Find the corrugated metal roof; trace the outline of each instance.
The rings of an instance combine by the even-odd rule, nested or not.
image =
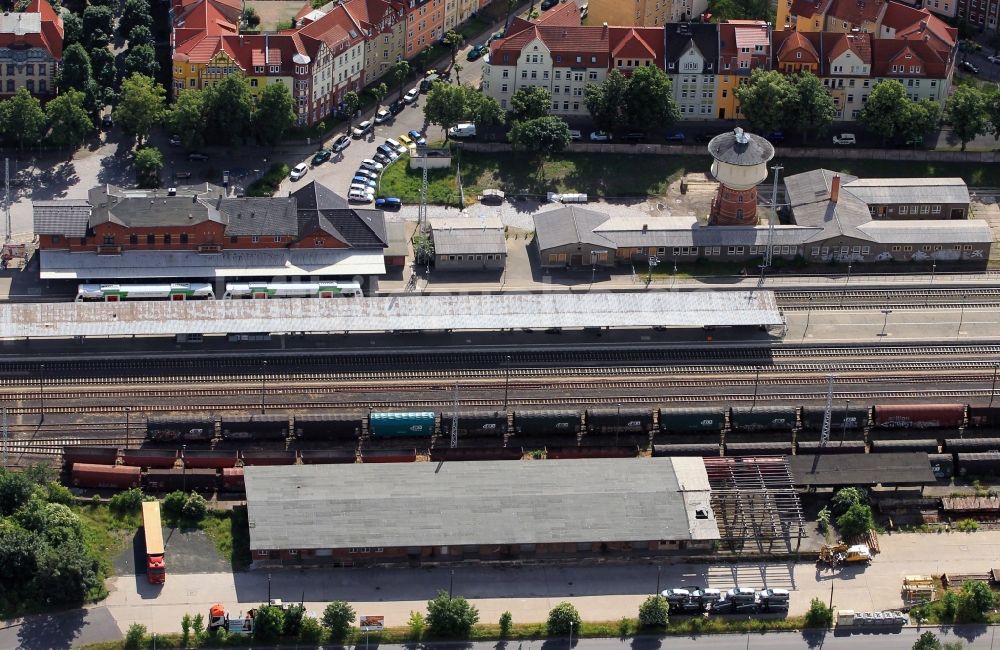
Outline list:
[[[344,299],[320,299],[168,301],[143,301],[112,303],[24,303],[0,305],[0,338],[147,335],[168,336],[178,333],[380,332],[396,330],[477,330],[605,327],[624,328],[780,325],[784,323],[772,291],[699,291],[566,294],[522,294],[437,296],[402,296]]]
[[[949,203],[970,203],[970,197],[966,184],[961,178],[876,178],[872,179],[858,179],[847,183],[842,187],[867,204],[928,203],[944,204]]]
[[[400,547],[710,539],[719,539],[719,531],[709,504],[709,492],[702,481],[693,480],[694,487],[682,487],[670,458],[471,462],[282,466],[252,466],[245,469],[251,550]],[[711,518],[696,521],[694,509],[705,509]],[[688,462],[682,474],[690,477],[695,471]],[[705,468],[700,459],[694,459],[704,476]]]
[[[379,249],[255,249],[251,250],[225,250],[217,254],[202,254],[192,251],[126,251],[119,255],[98,255],[94,253],[75,253],[67,251],[40,251],[40,278],[69,280],[88,279],[118,279],[207,277],[213,278],[296,276],[335,276],[380,275],[385,273],[383,251]]]
[[[464,254],[506,254],[506,242],[501,221],[497,216],[490,216],[482,219],[466,217],[452,218],[432,218],[430,222],[435,251],[437,255]]]
[[[64,199],[60,200],[32,201],[34,230],[35,234],[60,235],[71,237],[86,237],[91,211],[91,204],[85,199]]]
[[[980,220],[931,220],[925,221],[914,220],[910,221],[873,221],[858,228],[878,243],[893,244],[936,244],[949,245],[981,243],[991,243],[993,239],[991,230],[987,222]]]

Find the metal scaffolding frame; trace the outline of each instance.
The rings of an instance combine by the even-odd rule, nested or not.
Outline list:
[[[778,457],[706,457],[704,461],[711,489],[711,501],[719,526],[722,542],[732,553],[755,552],[766,554],[798,552],[805,529],[805,521],[787,458]]]

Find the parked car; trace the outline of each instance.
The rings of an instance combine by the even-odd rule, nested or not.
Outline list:
[[[169,143],[172,146],[181,146],[182,142],[180,136],[175,134],[170,136]]]
[[[980,69],[970,61],[966,60],[961,62],[961,67],[966,71],[973,74],[978,74]]]
[[[389,157],[382,153],[378,152],[373,155],[374,160],[383,165],[388,165],[393,161]]]
[[[682,144],[684,143],[686,138],[684,133],[680,132],[673,132],[675,133],[670,133],[665,136],[665,140],[668,142],[672,142]]]
[[[320,149],[313,157],[311,163],[312,166],[317,166],[330,159],[332,155],[332,152],[326,149]]]
[[[406,92],[403,97],[403,101],[408,104],[414,103],[418,98],[420,93],[419,88],[415,87]]]
[[[469,123],[460,123],[448,130],[448,135],[455,138],[474,137],[476,134],[476,128],[475,124]]]
[[[351,185],[359,185],[366,186],[373,189],[378,185],[376,181],[365,176],[357,175],[352,178]]]
[[[629,132],[623,138],[625,141],[633,143],[640,142],[646,138],[645,134],[640,132]]]
[[[833,136],[833,144],[840,145],[856,145],[856,138],[855,134],[851,133],[842,133],[842,134]]]
[[[331,151],[338,153],[346,149],[351,143],[351,139],[346,135],[340,135],[334,142],[331,147]]]
[[[413,144],[413,140],[406,134],[400,134],[396,139],[404,146],[408,147]]]
[[[391,138],[387,138],[384,143],[391,148],[394,148],[396,152],[400,155],[408,153],[408,148],[396,140]]]
[[[554,7],[559,4],[559,0],[543,0],[540,5],[542,11],[546,11]]]
[[[995,63],[1000,63],[1000,54],[996,54],[998,55],[991,55],[987,57],[987,60],[992,63],[997,64]]]
[[[356,202],[369,203],[373,200],[374,196],[371,192],[367,192],[362,190],[357,190],[351,189],[348,194],[348,200],[352,202]]]
[[[395,160],[399,155],[396,149],[386,144],[382,144],[377,147],[377,152],[380,153],[391,160]]]
[[[362,176],[370,179],[377,180],[378,178],[378,173],[364,168],[360,168],[355,172],[355,176]]]
[[[376,172],[382,171],[384,165],[372,159],[365,159],[361,161],[360,166],[361,168],[370,170]]]
[[[396,197],[385,197],[376,199],[375,203],[375,207],[379,209],[390,210],[399,210],[402,206],[402,200]]]
[[[785,138],[783,131],[771,131],[764,137],[769,141],[773,143],[783,142]]]
[[[392,113],[386,108],[381,108],[376,114],[374,120],[375,124],[382,124],[388,121],[392,118]]]
[[[582,139],[582,133],[578,130],[572,129],[569,131],[571,140],[578,141]]]
[[[407,135],[418,145],[422,145],[426,144],[426,138],[419,131],[415,130],[410,130]]]
[[[308,171],[308,166],[304,163],[300,163],[291,170],[290,177],[291,181],[296,181],[300,179],[305,176]]]
[[[361,138],[373,129],[374,124],[372,120],[365,120],[358,124],[352,131],[352,136],[355,138]]]
[[[189,161],[205,161],[209,159],[209,157],[207,154],[200,152],[190,152],[187,157]]]
[[[467,61],[474,61],[478,59],[484,55],[488,52],[488,48],[485,44],[481,43],[471,48],[467,55]]]
[[[349,188],[349,192],[352,191],[357,191],[364,192],[367,194],[374,195],[374,189],[366,183],[356,183],[352,182]]]
[[[591,141],[596,142],[611,141],[613,136],[609,133],[604,131],[595,131],[591,132],[589,137]]]
[[[114,127],[114,122],[112,117],[109,113],[108,115],[103,116],[101,123],[101,128],[105,130],[109,130]]]

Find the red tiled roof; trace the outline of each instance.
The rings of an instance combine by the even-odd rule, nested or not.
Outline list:
[[[297,32],[302,39],[307,50],[313,52],[319,42],[325,43],[330,50],[337,53],[363,40],[360,27],[343,5],[338,5],[325,15],[317,20],[301,28]],[[309,43],[310,40],[317,43]]]
[[[826,13],[827,16],[847,22],[852,26],[861,26],[864,22],[878,23],[888,4],[887,0],[834,0]]]
[[[890,39],[872,39],[872,77],[912,77],[945,78],[947,71],[947,61],[941,57],[940,53],[925,43],[910,41]],[[909,72],[910,67],[920,67],[920,72]],[[903,66],[903,68],[892,71],[892,65]]]
[[[827,0],[794,0],[789,11],[789,15],[798,17],[811,18],[818,13],[822,14],[828,4]]]
[[[863,62],[870,65],[872,60],[871,44],[873,39],[871,33],[851,33],[849,34],[825,34],[829,37],[828,44],[829,53],[827,56],[827,62],[834,60],[850,49]]]
[[[950,27],[926,8],[918,9],[895,2],[890,2],[882,23],[884,27],[889,28],[895,31],[895,38],[913,41],[924,41],[939,51],[951,52],[957,44],[958,38],[958,32],[957,28]]]
[[[580,26],[581,22],[579,8],[575,2],[565,2],[559,4],[554,8],[542,13],[535,23],[539,25]]]
[[[773,32],[773,45],[776,50],[775,54],[776,60],[781,62],[792,61],[803,63],[819,63],[819,55],[817,49],[803,33],[795,31],[789,32]],[[795,52],[804,53],[804,57],[794,58]]]
[[[0,47],[25,46],[46,50],[54,59],[61,59],[63,46],[63,23],[59,16],[45,0],[32,0],[23,12],[11,13],[39,14],[40,26],[40,31],[33,33],[10,33],[0,34]]]
[[[495,64],[502,65],[502,55],[510,55],[511,64],[517,60],[521,51],[528,43],[537,38],[545,44],[554,56],[567,56],[562,62],[556,61],[555,66],[569,66],[575,63],[575,57],[588,57],[582,62],[592,67],[609,67],[609,29],[604,27],[577,26],[571,27],[529,24],[529,26],[492,44],[490,61]],[[591,63],[589,57],[597,57],[597,62]]]
[[[612,58],[652,59],[656,64],[662,66],[664,58],[664,45],[663,28],[609,27],[609,42]]]

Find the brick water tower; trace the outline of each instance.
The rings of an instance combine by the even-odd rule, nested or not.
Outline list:
[[[771,143],[762,137],[748,133],[737,127],[734,131],[718,135],[709,142],[708,149],[714,160],[710,171],[720,184],[712,204],[709,225],[757,225],[757,186],[768,177],[767,163],[774,157],[774,149]]]

